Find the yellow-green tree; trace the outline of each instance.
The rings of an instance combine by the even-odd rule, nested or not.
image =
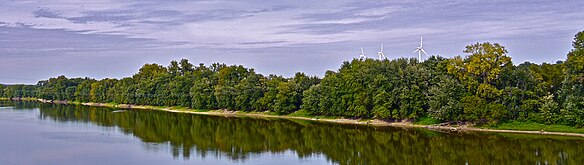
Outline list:
[[[511,58],[507,56],[508,51],[501,45],[497,43],[492,44],[488,42],[478,43],[466,46],[464,53],[470,54],[465,58],[458,56],[450,60],[448,66],[447,65],[448,72],[456,77],[466,85],[469,91],[473,92],[484,98],[493,98],[499,95],[502,92],[493,85],[496,79],[498,79],[504,67],[511,66]]]

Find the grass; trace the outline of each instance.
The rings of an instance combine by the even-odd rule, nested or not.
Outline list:
[[[251,114],[266,115],[273,115],[273,113],[258,112],[250,111],[235,111],[235,114],[243,114],[241,115],[246,114]]]
[[[413,122],[413,124],[418,125],[432,125],[442,123],[438,120],[430,117],[421,117],[417,119],[415,119],[417,120]]]
[[[309,118],[326,119],[339,119],[339,117],[331,116],[316,116],[311,114],[305,110],[299,110],[287,115],[284,116],[301,117]]]
[[[191,111],[191,109],[187,107],[179,106],[174,106],[172,107],[164,107],[166,108],[174,110],[185,111]]]
[[[189,111],[198,112],[208,112],[211,110],[205,109],[189,109]]]
[[[513,121],[514,122],[510,122],[493,125],[488,126],[484,126],[484,128],[494,129],[505,130],[511,130],[532,131],[538,131],[555,132],[559,132],[580,133],[584,133],[584,128],[578,128],[570,126],[562,125],[550,125],[537,123],[529,121],[525,122]]]
[[[290,114],[288,114],[288,116],[301,117],[312,117],[312,115],[308,112],[304,110],[299,110]]]

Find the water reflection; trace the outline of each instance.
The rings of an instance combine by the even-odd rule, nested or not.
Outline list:
[[[329,161],[339,164],[502,164],[579,164],[584,162],[584,140],[577,138],[511,134],[473,133],[452,134],[420,130],[385,127],[381,128],[300,121],[280,119],[270,119],[223,117],[170,113],[157,111],[132,110],[114,112],[115,109],[81,106],[42,104],[31,102],[10,102],[8,106],[14,106],[18,109],[40,108],[39,119],[71,123],[89,123],[107,127],[116,127],[126,134],[137,137],[144,142],[144,148],[148,150],[160,150],[159,144],[170,144],[173,156],[177,158],[204,157],[211,155],[218,157],[224,156],[235,161],[243,161],[258,154],[272,153],[276,156],[281,153],[292,151],[301,159],[322,155]]]

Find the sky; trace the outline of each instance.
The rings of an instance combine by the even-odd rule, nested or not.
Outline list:
[[[430,54],[448,57],[463,55],[464,46],[479,42],[500,43],[506,47],[515,65],[527,61],[538,63],[553,63],[558,60],[564,60],[572,47],[571,43],[575,34],[584,29],[584,0],[488,0],[476,0],[454,1],[432,0],[370,1],[356,0],[296,0],[292,1],[274,0],[203,0],[197,1],[177,0],[0,0],[0,84],[34,84],[40,80],[63,75],[68,77],[117,78],[133,76],[144,63],[156,63],[166,66],[173,60],[187,59],[194,64],[220,63],[242,65],[252,68],[263,75],[276,74],[288,77],[297,72],[304,72],[309,75],[323,76],[326,70],[336,70],[345,61],[358,58],[362,46],[367,57],[376,58],[382,42],[385,56],[390,59],[418,57],[416,53],[412,53],[419,45],[420,37],[424,38],[424,50]]]

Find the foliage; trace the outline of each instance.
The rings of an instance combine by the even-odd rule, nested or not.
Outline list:
[[[577,33],[576,35],[573,44],[574,49],[568,54],[568,57],[565,63],[565,73],[566,77],[562,83],[562,88],[560,92],[559,98],[563,108],[561,112],[560,112],[563,117],[563,124],[576,125],[580,126],[584,126],[584,43],[584,31]]]
[[[559,61],[554,64],[536,64],[527,62],[514,66],[505,47],[497,43],[484,42],[468,45],[464,51],[466,57],[458,56],[449,59],[434,56],[423,62],[413,59],[402,58],[393,60],[356,59],[344,62],[339,69],[326,71],[322,79],[297,72],[293,77],[287,78],[275,75],[266,76],[256,73],[254,69],[238,65],[212,64],[208,66],[201,64],[195,66],[186,59],[171,62],[167,67],[157,64],[144,64],[134,76],[120,79],[111,79],[69,78],[62,76],[40,81],[35,85],[0,85],[0,96],[6,98],[33,97],[50,100],[64,100],[84,102],[99,102],[175,107],[185,107],[204,110],[215,109],[250,111],[268,111],[275,114],[290,114],[302,109],[301,115],[359,118],[373,118],[387,120],[419,119],[423,116],[440,121],[465,121],[479,123],[497,123],[513,121],[533,121],[544,124],[561,124],[580,127],[584,126],[584,31],[575,35],[572,50],[568,53],[566,62]]]
[[[463,85],[459,83],[456,79],[444,75],[438,77],[438,83],[430,88],[429,93],[429,108],[428,112],[433,118],[438,119],[444,121],[450,121],[462,119],[461,115],[463,110],[463,107],[460,101],[465,94],[466,90]]]

